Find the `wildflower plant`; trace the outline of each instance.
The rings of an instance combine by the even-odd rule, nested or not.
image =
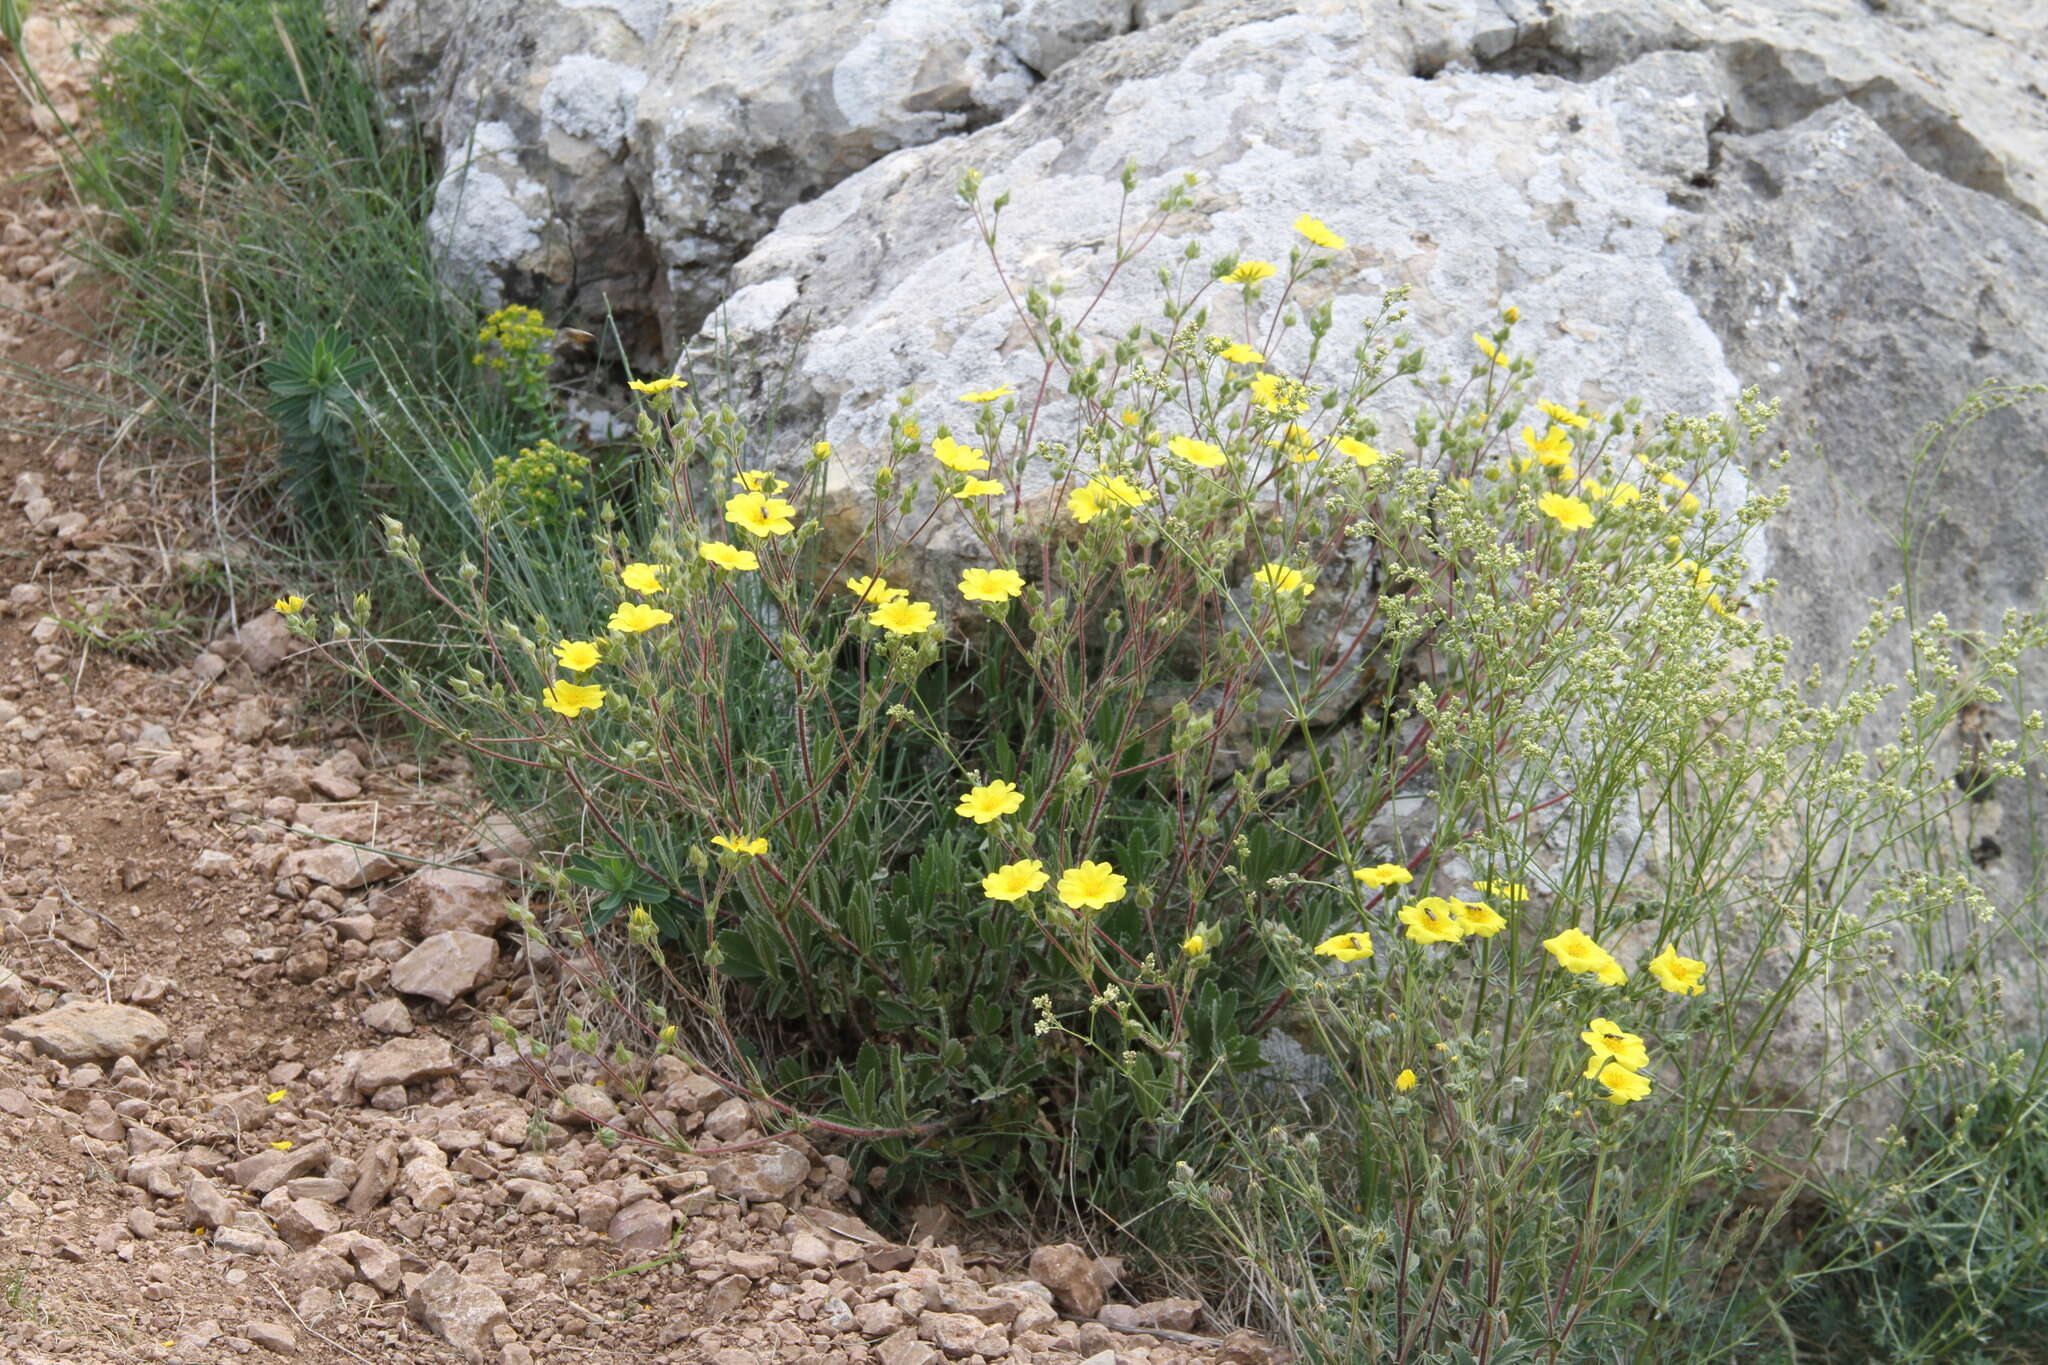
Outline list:
[[[1994,636],[1921,628],[1899,707],[1871,661],[1904,620],[1896,599],[1877,604],[1842,697],[1825,700],[1754,617],[1767,592],[1744,554],[1787,495],[1751,490],[1772,409],[1747,395],[1732,416],[1647,418],[1633,402],[1600,412],[1545,389],[1513,310],[1432,368],[1394,288],[1356,337],[1339,338],[1321,282],[1344,238],[1308,213],[1257,258],[1160,241],[1188,200],[1184,183],[1120,221],[1107,278],[1076,308],[1053,285],[1006,280],[1036,363],[961,394],[905,394],[869,464],[860,516],[827,499],[828,444],[772,438],[681,382],[636,385],[641,455],[664,476],[643,537],[603,519],[591,541],[616,605],[575,619],[512,620],[491,605],[488,562],[439,582],[396,523],[389,547],[426,577],[461,661],[441,682],[396,674],[365,620],[331,625],[330,652],[432,728],[540,781],[575,846],[555,888],[587,913],[553,931],[607,1027],[574,1020],[570,1048],[632,1095],[650,1055],[672,1052],[794,1126],[859,1142],[901,1182],[944,1175],[997,1207],[1071,1199],[1125,1216],[1162,1207],[1194,1217],[1313,1361],[1635,1359],[1682,1334],[1694,1358],[1739,1358],[1815,1264],[1771,1244],[1793,1198],[1893,1159],[1859,1124],[1919,1112],[1983,1078],[2035,1104],[2042,1074],[1990,1024],[1999,961],[2033,903],[2003,923],[1942,837],[1967,797],[1932,759],[1965,707],[2008,707],[2044,627],[2017,614]],[[1150,254],[1161,322],[1098,338],[1080,322]],[[1997,781],[2026,782],[2040,733],[2032,719],[1986,752]],[[970,173],[959,194],[999,270],[1002,207]],[[928,550],[939,528],[964,528],[974,563],[939,571]],[[1267,1058],[1285,1040],[1317,1060],[1314,1083],[1288,1084]],[[540,1059],[540,1042],[503,1025],[505,1044]]]

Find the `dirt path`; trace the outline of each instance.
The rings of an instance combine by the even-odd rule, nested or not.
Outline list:
[[[1110,1324],[1169,1329],[1163,1337],[1076,1319],[1100,1305],[1103,1270],[1073,1248],[1042,1251],[1029,1269],[930,1245],[895,1246],[861,1221],[846,1162],[791,1137],[765,1142],[748,1107],[676,1064],[654,1070],[637,1099],[585,1087],[567,1112],[482,1025],[495,1012],[523,1023],[564,987],[506,926],[504,899],[519,883],[518,840],[478,841],[460,819],[461,777],[379,754],[302,705],[294,644],[260,602],[244,602],[241,630],[156,668],[94,645],[76,625],[149,602],[187,549],[156,491],[63,429],[35,375],[76,375],[90,312],[64,274],[63,242],[76,225],[47,145],[14,87],[0,84],[0,357],[30,375],[0,376],[0,915],[0,1362],[218,1362],[271,1352],[312,1361],[579,1361],[934,1365],[938,1361],[1112,1365],[1265,1361],[1255,1342],[1210,1349],[1173,1333],[1198,1324],[1191,1301],[1103,1309]],[[715,1151],[657,1159],[596,1139],[590,1113],[629,1133],[678,1126]]]

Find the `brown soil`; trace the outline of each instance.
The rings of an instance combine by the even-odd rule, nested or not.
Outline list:
[[[629,1361],[921,1365],[929,1363],[1263,1361],[1243,1337],[1219,1351],[1175,1332],[1126,1334],[1054,1312],[1020,1265],[967,1264],[953,1247],[893,1247],[860,1221],[844,1162],[787,1139],[803,1176],[796,1190],[766,1198],[719,1158],[607,1148],[481,1026],[492,1012],[529,1020],[563,985],[500,922],[490,876],[517,879],[518,864],[467,836],[459,770],[426,770],[379,752],[302,704],[303,669],[260,602],[244,601],[183,644],[176,629],[156,635],[156,665],[83,628],[159,601],[188,547],[165,490],[109,458],[110,431],[85,425],[50,386],[85,383],[94,309],[62,252],[78,218],[19,87],[0,76],[0,848],[0,1031],[71,1001],[135,1005],[162,1022],[166,1040],[135,1059],[60,1062],[30,1041],[0,1042],[0,1362],[215,1362],[274,1352],[311,1361]],[[481,981],[445,1006],[394,991],[390,975],[439,916],[479,931],[493,958]],[[760,1143],[753,1113],[675,1067],[618,1120]],[[335,838],[471,870],[438,883],[403,862],[352,888],[355,855]],[[358,1082],[397,1046],[428,1062],[370,1091]],[[273,1193],[245,1162],[295,1154],[305,1169]],[[84,91],[41,29],[59,99]],[[1156,1319],[1186,1325],[1184,1305]],[[377,1175],[387,1152],[404,1170]]]

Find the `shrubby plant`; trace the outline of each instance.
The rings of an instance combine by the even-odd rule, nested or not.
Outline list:
[[[568,852],[551,875],[577,920],[526,927],[569,951],[600,1014],[564,1020],[571,1054],[632,1092],[649,1055],[673,1051],[791,1123],[862,1141],[899,1182],[943,1177],[989,1208],[1078,1202],[1118,1216],[1192,1214],[1312,1360],[1747,1359],[1796,1291],[1842,1264],[1796,1244],[1787,1210],[1834,1210],[1828,1237],[1915,1220],[1974,1145],[1924,1140],[1959,1102],[2009,1115],[1993,1145],[2038,1129],[2041,1069],[1998,1019],[1996,971],[2014,925],[2038,932],[2037,907],[1993,907],[1943,836],[1966,791],[1933,758],[1964,708],[2013,707],[2020,661],[2042,646],[2042,623],[2017,615],[1992,639],[1921,625],[1909,678],[1878,679],[1871,661],[1905,616],[1896,598],[1876,604],[1840,697],[1790,673],[1788,645],[1756,624],[1757,581],[1742,553],[1786,496],[1750,489],[1771,408],[1748,395],[1731,418],[1596,411],[1545,390],[1512,310],[1432,371],[1394,289],[1355,338],[1305,289],[1346,243],[1310,215],[1271,260],[1159,243],[1185,184],[1119,231],[1108,278],[1079,309],[1049,283],[1012,286],[1040,371],[959,395],[905,394],[857,525],[826,500],[829,445],[766,449],[740,415],[673,376],[637,382],[640,453],[662,475],[655,508],[594,518],[590,546],[617,592],[604,615],[505,610],[495,523],[519,516],[501,490],[476,489],[482,558],[445,577],[403,525],[388,525],[390,551],[419,572],[447,627],[451,668],[425,676],[380,649],[366,601],[331,623],[331,653],[432,729],[530,778]],[[1077,323],[1145,257],[1155,257],[1160,322],[1099,339]],[[1983,750],[1983,781],[2027,782],[2041,717]],[[971,529],[975,562],[939,580],[931,534],[951,518]],[[959,190],[1000,270],[1000,212],[971,174]]]

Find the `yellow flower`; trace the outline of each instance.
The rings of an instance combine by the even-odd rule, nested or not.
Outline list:
[[[720,542],[705,542],[699,545],[699,556],[719,569],[731,571],[754,571],[759,569],[758,558],[754,551],[740,549],[728,543]]]
[[[279,1089],[269,1093],[266,1097],[266,1103],[275,1104],[281,1101],[287,1097],[288,1093],[287,1089]]]
[[[1272,263],[1261,260],[1248,260],[1242,262],[1222,278],[1227,282],[1242,285],[1251,285],[1271,277],[1277,273],[1277,269]]]
[[[981,885],[985,896],[997,901],[1013,902],[1043,889],[1050,879],[1039,860],[1027,859],[1004,865],[983,878]]]
[[[779,478],[771,470],[745,470],[735,476],[735,481],[744,491],[771,495],[779,494],[787,489],[788,485],[786,481]]]
[[[1525,903],[1529,898],[1529,891],[1526,885],[1498,880],[1489,881],[1475,880],[1473,884],[1476,890],[1496,897],[1512,903]]]
[[[1107,478],[1096,477],[1070,493],[1068,501],[1070,511],[1078,523],[1087,524],[1108,507],[1135,508],[1154,498],[1153,492],[1138,487],[1122,476],[1111,476]]]
[[[1057,894],[1062,903],[1073,909],[1100,909],[1123,899],[1127,885],[1126,878],[1114,871],[1111,863],[1084,861],[1062,873],[1056,888]]]
[[[1325,956],[1347,963],[1372,957],[1374,953],[1372,941],[1367,932],[1351,932],[1334,936],[1317,945],[1313,951],[1317,955]]]
[[[291,1151],[295,1144],[290,1140],[278,1140],[270,1143],[269,1145],[272,1149],[280,1151]]]
[[[1024,797],[1017,787],[1005,780],[996,780],[972,788],[961,797],[955,809],[956,815],[971,819],[978,825],[986,825],[1004,816],[1015,813],[1023,805]]]
[[[1357,466],[1362,469],[1370,468],[1381,462],[1384,457],[1382,453],[1368,443],[1349,437],[1340,436],[1335,439],[1333,443],[1339,452],[1353,459]]]
[[[1125,408],[1120,412],[1118,420],[1124,427],[1135,428],[1141,425],[1143,420],[1143,415],[1133,408]]]
[[[983,450],[962,445],[950,437],[942,436],[933,440],[932,456],[948,469],[963,473],[973,473],[987,470],[991,467]]]
[[[1196,933],[1183,940],[1181,947],[1183,954],[1189,957],[1199,957],[1208,951],[1209,945],[1202,934]]]
[[[1233,343],[1219,353],[1226,361],[1239,364],[1259,364],[1264,362],[1265,358],[1263,354],[1248,344],[1242,343]]]
[[[928,633],[936,623],[937,617],[935,610],[930,604],[906,599],[894,600],[884,603],[868,614],[868,620],[873,624],[893,634],[904,635],[916,635]]]
[[[1296,219],[1292,225],[1294,230],[1314,245],[1330,250],[1343,249],[1346,245],[1346,239],[1334,233],[1322,220],[1304,213]]]
[[[1020,595],[1024,586],[1024,579],[1014,571],[1006,569],[991,570],[979,568],[964,569],[958,588],[963,598],[970,601],[985,602],[1003,602]]]
[[[796,508],[784,500],[763,494],[750,492],[737,495],[725,504],[724,519],[757,537],[785,536],[794,530],[793,516]]]
[[[1167,449],[1170,454],[1200,468],[1211,469],[1223,467],[1227,462],[1224,452],[1216,445],[1187,436],[1174,436],[1167,441]]]
[[[1611,1020],[1599,1017],[1592,1020],[1580,1037],[1592,1051],[1583,1075],[1589,1079],[1596,1077],[1604,1064],[1612,1062],[1632,1071],[1639,1071],[1648,1065],[1648,1054],[1643,1038],[1625,1031]]]
[[[542,701],[547,708],[572,719],[582,711],[597,709],[605,699],[604,687],[557,681],[542,691]]]
[[[832,453],[831,442],[822,440],[814,443],[812,450],[813,457],[818,460],[828,460]]]
[[[1271,439],[1266,443],[1270,446],[1283,449],[1293,463],[1306,463],[1318,460],[1321,452],[1316,448],[1314,435],[1306,428],[1290,422],[1279,437]]]
[[[638,603],[621,603],[608,620],[609,629],[630,633],[640,633],[671,622],[675,617],[668,611]]]
[[[1407,867],[1389,862],[1370,867],[1354,869],[1352,873],[1353,878],[1367,886],[1376,889],[1394,885],[1403,885],[1412,882],[1413,874]]]
[[[1506,927],[1506,919],[1484,902],[1468,902],[1454,898],[1452,903],[1457,921],[1468,934],[1483,938],[1490,938]]]
[[[307,604],[307,599],[298,595],[289,595],[274,601],[273,608],[276,612],[288,616],[296,615],[304,609]]]
[[[758,857],[766,853],[769,848],[769,841],[764,837],[729,836],[722,835],[713,837],[710,841],[713,845],[737,854]]]
[[[959,401],[976,404],[993,402],[1012,394],[1016,391],[1012,385],[1005,383],[993,389],[971,392],[959,396]]]
[[[1455,943],[1461,940],[1467,931],[1455,914],[1455,903],[1436,896],[1429,896],[1402,908],[1397,917],[1407,926],[1406,938],[1422,944]]]
[[[579,673],[588,671],[599,663],[601,655],[597,643],[585,641],[561,640],[554,647],[554,654],[559,664],[566,670]]]
[[[1521,433],[1521,440],[1544,466],[1553,468],[1568,467],[1570,455],[1574,447],[1573,441],[1560,427],[1551,426],[1541,438],[1537,437],[1532,428],[1524,426]]]
[[[626,566],[621,573],[621,581],[630,590],[644,594],[649,594],[662,591],[662,585],[659,580],[657,566],[641,563],[634,563]]]
[[[1270,415],[1298,415],[1305,412],[1314,389],[1308,384],[1269,373],[1261,373],[1252,380],[1249,389],[1253,404]]]
[[[1395,1089],[1399,1092],[1404,1093],[1414,1090],[1419,1082],[1414,1070],[1404,1068],[1395,1078]]]
[[[1597,1079],[1609,1091],[1605,1098],[1612,1104],[1621,1105],[1645,1098],[1650,1094],[1652,1087],[1650,1078],[1627,1069],[1616,1063],[1610,1062],[1598,1072]]]
[[[1538,402],[1538,408],[1555,422],[1578,429],[1585,429],[1589,424],[1590,419],[1584,415],[1558,404],[1545,400]]]
[[[1631,482],[1620,482],[1607,492],[1607,500],[1613,507],[1622,507],[1641,499],[1643,495],[1639,487]]]
[[[1543,941],[1543,946],[1566,971],[1594,975],[1604,985],[1614,986],[1625,983],[1626,974],[1615,959],[1584,932],[1574,927]]]
[[[879,606],[907,600],[909,594],[906,590],[890,586],[883,577],[856,576],[846,580],[845,586],[859,598],[865,606]]]
[[[1595,519],[1590,507],[1581,498],[1547,491],[1538,498],[1538,511],[1556,521],[1567,531],[1576,531],[1593,527]]]
[[[671,375],[661,377],[651,381],[629,380],[629,386],[632,390],[647,395],[656,395],[676,389],[687,387],[687,382],[678,377]]]
[[[956,500],[966,500],[975,498],[1000,495],[1005,491],[1003,484],[996,480],[973,478],[969,477],[952,495]]]
[[[1279,563],[1269,562],[1252,574],[1253,583],[1269,587],[1274,593],[1297,592],[1305,598],[1313,594],[1315,585],[1308,581],[1300,571]]]
[[[1506,356],[1491,339],[1481,334],[1475,333],[1472,337],[1473,342],[1488,359],[1498,366],[1507,367],[1509,362]]]
[[[1663,989],[1671,993],[1697,995],[1704,993],[1704,978],[1707,964],[1702,960],[1680,957],[1676,952],[1675,945],[1667,945],[1646,965]]]

